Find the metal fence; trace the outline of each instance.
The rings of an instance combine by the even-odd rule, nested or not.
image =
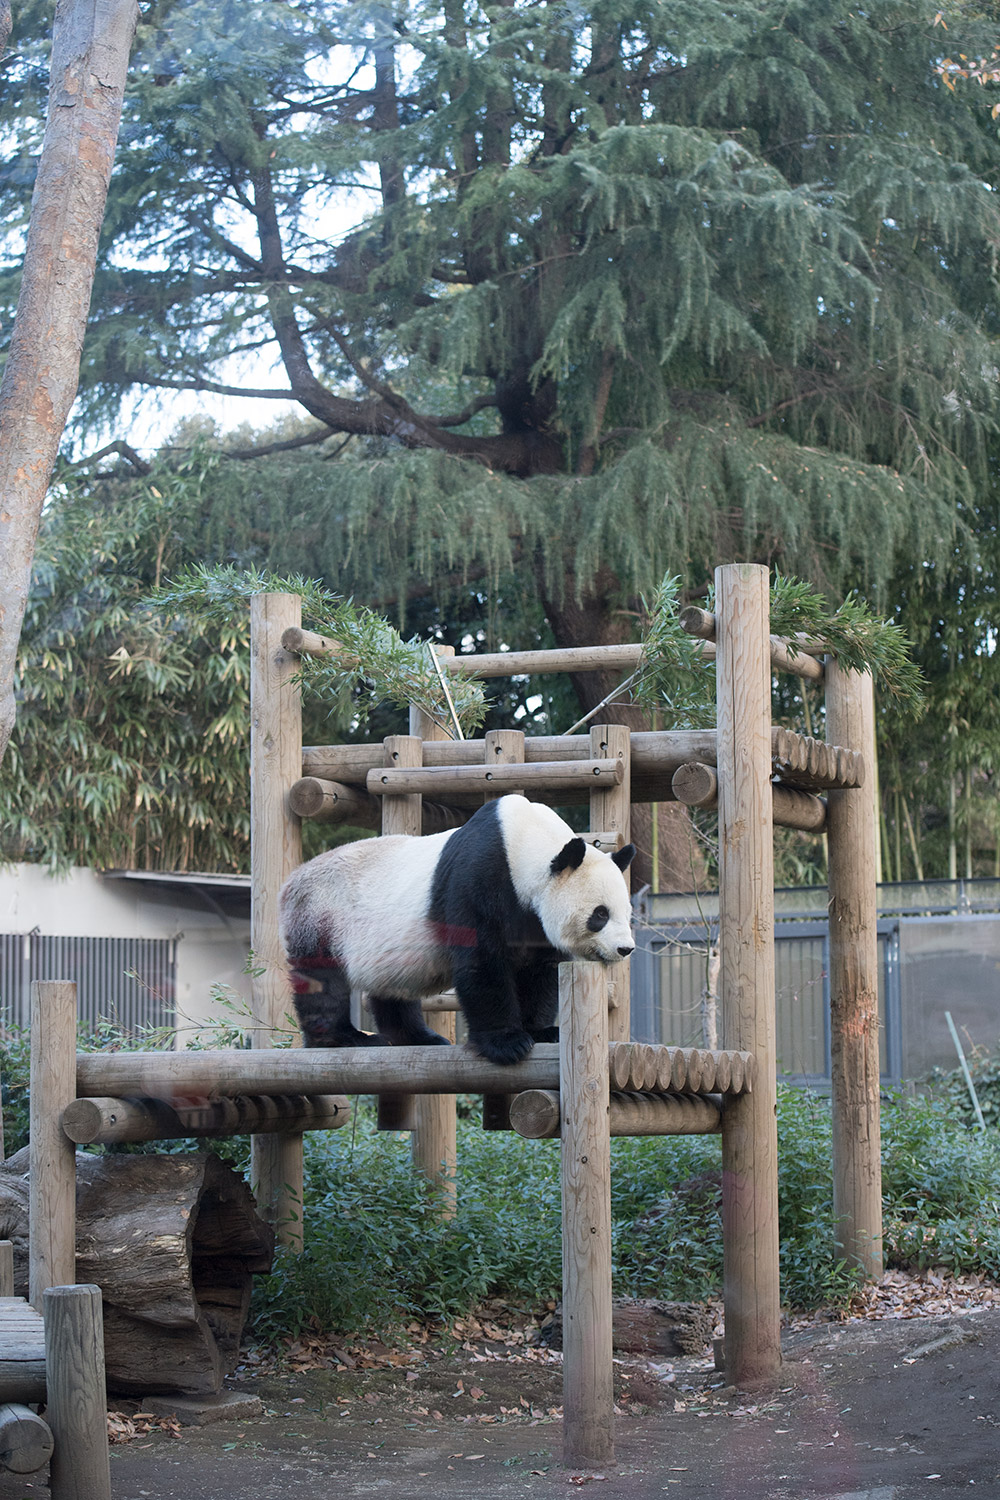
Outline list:
[[[880,1061],[885,1082],[919,1078],[936,1066],[953,1067],[957,1061],[944,1016],[949,1009],[969,1045],[995,1047],[1000,1039],[1000,880],[916,881],[878,887]],[[641,904],[632,966],[632,1034],[636,1040],[704,1046],[703,999],[708,983],[708,953],[718,934],[718,894],[647,895]],[[778,890],[775,894],[776,1037],[779,1072],[789,1081],[823,1087],[830,1081],[828,892],[819,887]]]
[[[30,1015],[30,985],[33,980],[57,979],[77,981],[80,1021],[91,1030],[101,1018],[108,1019],[126,1031],[172,1023],[175,997],[177,945],[176,939],[66,937],[32,934],[0,934],[0,1005],[5,1023],[27,1027]]]

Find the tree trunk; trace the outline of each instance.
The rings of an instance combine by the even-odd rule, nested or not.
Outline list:
[[[77,1280],[100,1286],[104,1305],[105,1361],[109,1389],[122,1393],[183,1392],[196,1395],[219,1392],[224,1376],[234,1368],[251,1295],[253,1273],[270,1270],[274,1233],[257,1214],[252,1196],[244,1181],[214,1154],[96,1156],[77,1152]],[[0,1169],[0,1234],[14,1243],[15,1291],[23,1296],[27,1285],[28,1184],[26,1150],[15,1155]]]
[[[20,631],[27,600],[33,554],[42,507],[65,424],[75,394],[107,190],[116,145],[130,48],[138,13],[137,0],[58,0],[54,22],[48,118],[34,193],[20,295],[0,396],[0,759],[6,749],[15,719],[13,684]],[[0,43],[7,17],[0,8]]]

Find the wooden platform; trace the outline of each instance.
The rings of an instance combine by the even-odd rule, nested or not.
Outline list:
[[[0,1297],[0,1402],[21,1401],[44,1401],[46,1397],[45,1352],[45,1335],[43,1318],[23,1297]]]

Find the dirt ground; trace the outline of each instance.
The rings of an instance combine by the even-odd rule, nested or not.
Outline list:
[[[476,1336],[428,1341],[403,1351],[368,1345],[349,1353],[317,1340],[299,1342],[279,1367],[250,1355],[230,1388],[261,1397],[264,1413],[248,1420],[181,1427],[167,1416],[154,1425],[128,1407],[116,1421],[125,1440],[111,1449],[114,1500],[329,1500],[375,1495],[411,1500],[546,1499],[592,1484],[602,1500],[639,1500],[673,1494],[680,1500],[904,1500],[1000,1494],[1000,1311],[995,1294],[912,1294],[898,1276],[892,1289],[851,1320],[792,1323],[786,1331],[781,1381],[770,1393],[748,1393],[723,1386],[709,1355],[671,1359],[624,1355],[616,1360],[616,1460],[598,1472],[563,1468],[561,1461],[561,1355],[474,1324]],[[37,1500],[48,1491],[44,1474],[0,1477],[0,1500]]]

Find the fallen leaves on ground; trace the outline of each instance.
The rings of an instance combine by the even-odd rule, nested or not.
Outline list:
[[[181,1425],[175,1417],[139,1412],[132,1414],[109,1410],[107,1414],[108,1440],[111,1445],[128,1443],[137,1438],[148,1436],[155,1432],[168,1434],[178,1438],[181,1433]]]

